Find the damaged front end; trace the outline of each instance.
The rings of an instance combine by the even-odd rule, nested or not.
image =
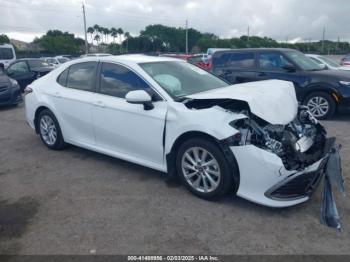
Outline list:
[[[281,158],[284,165],[287,170],[301,170],[320,159],[321,159],[324,153],[324,148],[326,140],[326,132],[324,129],[305,107],[301,106],[299,109],[297,117],[293,121],[286,125],[273,125],[245,111],[247,118],[237,120],[230,123],[230,125],[239,131],[241,138],[231,142],[235,145],[246,145],[251,144],[263,149],[267,150],[277,155]]]

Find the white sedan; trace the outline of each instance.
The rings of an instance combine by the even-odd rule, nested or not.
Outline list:
[[[136,55],[124,55],[122,56],[88,57],[68,62],[57,69],[39,79],[25,89],[25,99],[26,117],[29,124],[40,136],[43,143],[50,149],[62,149],[68,143],[165,172],[172,176],[178,176],[191,192],[204,199],[215,199],[227,193],[235,194],[251,201],[271,207],[287,207],[307,201],[324,174],[324,168],[328,159],[326,134],[324,129],[305,107],[299,107],[292,82],[273,80],[231,85],[211,74],[193,65],[173,58]]]

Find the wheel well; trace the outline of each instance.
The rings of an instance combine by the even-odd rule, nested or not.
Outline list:
[[[48,109],[49,110],[48,108],[44,106],[40,106],[39,109],[38,107],[35,113],[34,121],[35,129],[36,133],[39,133],[38,118],[39,114],[44,110]]]
[[[232,152],[228,146],[209,134],[198,131],[189,131],[179,136],[175,141],[170,151],[166,156],[168,175],[172,178],[178,179],[177,178],[178,173],[176,169],[176,156],[178,151],[181,144],[188,140],[192,138],[200,138],[207,139],[215,143],[222,151],[233,170],[235,186],[236,186],[235,191],[236,192],[238,188],[239,184],[239,170],[237,162]]]
[[[307,102],[305,101],[310,94],[318,92],[325,93],[331,96],[332,98],[335,102],[336,106],[338,105],[339,96],[337,92],[331,89],[324,89],[317,88],[310,90],[304,94],[302,101],[302,103],[303,103]],[[334,93],[338,99],[338,100],[334,98],[334,94],[333,96]]]

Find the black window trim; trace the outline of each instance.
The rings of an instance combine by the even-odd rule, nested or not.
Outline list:
[[[16,61],[15,61],[8,66],[7,70],[14,65],[20,63],[20,62],[24,62],[26,64],[28,71],[28,72],[32,72],[32,71],[27,61],[28,60],[18,60]]]
[[[130,67],[124,64],[119,62],[113,61],[100,60],[99,65],[97,70],[96,83],[96,93],[110,97],[121,99],[125,101],[125,98],[124,98],[113,96],[106,94],[101,93],[101,81],[100,74],[103,62],[104,63],[114,64],[120,66],[121,66],[129,70],[134,73],[150,87],[161,99],[162,100],[154,101],[151,102],[158,102],[167,101],[146,79],[137,72]]]
[[[65,88],[70,89],[87,92],[94,93],[99,93],[97,92],[99,88],[97,86],[98,83],[97,82],[99,70],[99,66],[100,62],[98,61],[85,61],[83,62],[75,63],[70,65],[60,72],[56,79],[56,83],[60,86]],[[71,67],[76,65],[83,64],[85,63],[96,63],[96,68],[94,77],[93,82],[93,88],[90,90],[84,90],[75,88],[71,88],[67,86],[68,81],[68,77],[70,72]],[[67,73],[66,81],[65,82],[65,86],[62,86],[58,81],[59,77],[67,70],[68,70]]]

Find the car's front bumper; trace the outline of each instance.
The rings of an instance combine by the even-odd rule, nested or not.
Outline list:
[[[314,163],[301,170],[286,170],[281,159],[276,155],[253,145],[230,147],[234,155],[237,160],[240,174],[240,180],[237,195],[241,197],[259,204],[272,207],[286,207],[295,205],[307,201],[325,174],[325,167],[329,157],[328,148],[333,141],[328,140],[325,148],[323,157]]]
[[[14,86],[10,87],[4,87],[0,88],[0,106],[4,106],[13,105],[20,103],[22,100],[22,99],[19,86]]]

